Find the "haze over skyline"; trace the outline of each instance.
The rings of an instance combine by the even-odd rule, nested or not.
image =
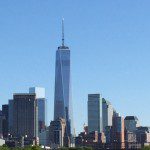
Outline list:
[[[85,122],[87,125],[87,98],[89,93],[99,93],[111,102],[114,108],[122,115],[136,115],[140,120],[142,125],[150,125],[148,105],[150,101],[150,66],[150,19],[149,17],[150,11],[149,7],[150,3],[148,0],[129,0],[123,1],[117,0],[113,1],[109,0],[105,1],[101,1],[97,0],[93,1],[80,0],[72,1],[65,0],[61,1],[43,0],[27,0],[25,1],[13,0],[0,1],[0,64],[1,72],[0,74],[1,104],[8,103],[8,99],[11,99],[13,93],[28,92],[28,87],[39,86],[46,88],[47,108],[47,120],[48,124],[53,119],[54,105],[55,54],[57,47],[61,45],[61,21],[63,16],[65,19],[65,45],[70,47],[71,53],[71,63],[72,93],[74,124],[77,132],[81,132]]]

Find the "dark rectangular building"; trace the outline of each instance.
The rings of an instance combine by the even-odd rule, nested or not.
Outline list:
[[[8,114],[9,112],[8,122],[9,134],[12,134],[13,126],[13,99],[10,99],[9,102],[9,109]]]
[[[2,104],[2,114],[4,118],[3,119],[3,137],[6,138],[7,138],[8,134],[8,122],[9,112],[8,114],[9,110],[9,105],[8,104],[4,104],[3,106]]]
[[[39,137],[38,136],[38,110],[36,96],[35,94],[14,94],[13,97],[13,134],[15,137],[26,136],[29,138]]]

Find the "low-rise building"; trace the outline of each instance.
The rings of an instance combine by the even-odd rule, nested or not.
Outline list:
[[[61,147],[65,147],[63,146],[68,147],[70,146],[68,136],[66,134],[66,123],[65,119],[59,118],[54,121],[51,121],[49,130],[50,140],[50,144],[52,148],[53,146],[58,148]]]
[[[47,128],[39,133],[39,144],[45,146],[50,146],[50,138],[49,131],[49,127],[47,127]]]
[[[75,145],[76,147],[80,147],[84,146],[91,147],[95,149],[104,147],[105,141],[105,136],[103,132],[101,133],[99,133],[96,131],[91,132],[87,133],[84,131],[85,132],[81,132],[75,139]]]
[[[136,136],[137,142],[142,144],[142,146],[146,145],[150,145],[150,127],[146,127],[140,126],[142,127],[138,127],[136,132]]]

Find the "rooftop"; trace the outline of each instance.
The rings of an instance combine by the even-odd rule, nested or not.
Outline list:
[[[64,46],[60,46],[59,45],[58,50],[64,50],[62,49],[67,50],[68,49],[69,51],[69,47],[62,45]]]
[[[111,105],[111,103],[107,100],[103,98],[102,97],[102,102],[108,104],[106,105]]]
[[[127,116],[126,115],[125,120],[137,120],[139,119],[135,116]]]

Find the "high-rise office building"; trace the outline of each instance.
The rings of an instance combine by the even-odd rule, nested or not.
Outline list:
[[[89,132],[95,131],[102,132],[102,100],[100,94],[89,94],[88,97],[88,128]]]
[[[107,126],[112,126],[113,111],[113,107],[112,107],[111,103],[103,98],[102,101],[102,116],[103,120],[102,118],[103,122],[103,131],[105,132],[106,125]]]
[[[13,136],[18,137],[23,136],[27,136],[27,137],[32,139],[38,137],[38,110],[36,96],[37,95],[29,93],[31,94],[25,93],[27,94],[22,93],[24,94],[14,94],[13,97]]]
[[[4,138],[3,137],[3,121],[5,118],[3,115],[1,109],[0,111],[0,139]]]
[[[124,118],[121,116],[120,116],[116,113],[115,117],[114,115],[113,118],[112,133],[112,138],[113,148],[116,149],[124,149],[125,147],[125,141],[124,126]]]
[[[149,145],[150,141],[150,127],[144,126],[139,126],[141,127],[137,127],[136,136],[136,138],[137,142],[142,144],[142,146],[147,145]]]
[[[9,104],[9,109],[8,114],[9,112],[8,123],[9,133],[12,134],[13,124],[13,99],[11,99],[7,102],[9,103],[8,106]]]
[[[65,46],[64,41],[64,26],[62,21],[62,45],[58,47],[58,48],[56,52],[56,57],[55,76],[55,85],[54,104],[54,120],[59,119],[57,118],[62,118],[66,120],[66,125],[67,135],[70,137],[72,137],[74,131],[73,126],[73,116],[72,111],[71,92],[71,80],[70,71],[71,73],[70,64],[70,51],[69,47]]]
[[[140,126],[140,123],[137,117],[135,116],[126,116],[125,119],[125,130],[130,132],[134,132],[138,129],[136,128]]]
[[[124,120],[125,124],[125,134],[126,146],[128,149],[133,146],[135,146],[132,144],[138,142],[136,141],[137,139],[136,135],[137,131],[137,130],[140,125],[138,118],[135,116],[126,116]]]
[[[33,87],[29,88],[29,93],[34,93],[36,94],[36,98],[38,107],[38,120],[39,132],[41,132],[44,128],[45,130],[45,119],[46,115],[45,117],[46,113],[45,115],[46,111],[46,105],[45,92],[45,88],[39,87]]]
[[[3,137],[6,138],[7,138],[8,134],[8,124],[9,110],[9,105],[7,104],[3,105],[2,106],[2,115],[4,116],[3,123]]]

